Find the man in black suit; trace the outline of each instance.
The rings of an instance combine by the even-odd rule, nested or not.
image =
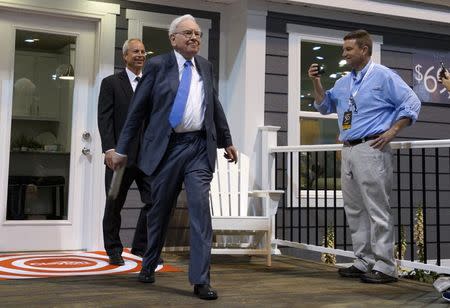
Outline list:
[[[98,123],[102,144],[102,149],[105,154],[105,190],[109,189],[113,175],[112,164],[112,158],[115,152],[116,144],[126,118],[134,91],[142,74],[142,70],[145,60],[145,47],[140,39],[128,39],[123,46],[123,58],[126,65],[125,69],[118,73],[105,78],[102,82],[99,96],[98,109]],[[129,147],[129,157],[117,198],[113,200],[106,201],[103,223],[103,232],[105,249],[109,257],[109,263],[113,265],[124,265],[124,261],[121,255],[123,250],[119,234],[121,223],[121,217],[120,213],[126,199],[127,193],[132,183],[136,181],[142,201],[146,205],[141,208],[133,241],[131,253],[141,256],[145,254],[147,241],[146,220],[147,212],[151,204],[150,184],[149,177],[139,170],[136,164],[136,159],[139,147],[140,134],[138,132],[135,137],[130,140]]]
[[[233,145],[228,124],[213,83],[213,72],[211,63],[198,55],[202,34],[199,26],[191,15],[184,15],[174,20],[169,29],[169,39],[174,51],[160,56],[153,57],[147,62],[142,79],[134,96],[131,109],[117,144],[116,153],[113,158],[113,169],[124,165],[131,148],[131,141],[138,132],[143,120],[148,120],[140,151],[139,168],[151,177],[153,207],[149,211],[147,220],[148,244],[139,278],[141,282],[154,283],[154,271],[163,246],[171,210],[179,194],[182,182],[185,187],[187,198],[190,222],[190,255],[189,280],[194,286],[194,292],[200,299],[217,299],[217,293],[210,285],[210,267],[212,236],[211,216],[209,206],[209,192],[218,148],[225,148],[224,156],[231,162],[237,162],[237,152]]]

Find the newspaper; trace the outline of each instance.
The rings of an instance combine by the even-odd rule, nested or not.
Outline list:
[[[122,166],[114,171],[112,179],[108,193],[108,199],[112,200],[116,199],[119,192],[123,176],[125,170],[125,166]]]

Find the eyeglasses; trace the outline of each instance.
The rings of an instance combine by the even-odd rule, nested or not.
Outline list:
[[[174,32],[174,34],[179,34],[183,35],[186,39],[190,39],[191,38],[195,35],[197,37],[202,38],[203,34],[203,32],[199,31],[190,30],[187,30],[179,32]]]

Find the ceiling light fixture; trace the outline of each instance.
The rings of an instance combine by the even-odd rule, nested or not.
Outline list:
[[[315,51],[322,49],[321,48],[321,46],[314,46],[312,49]]]

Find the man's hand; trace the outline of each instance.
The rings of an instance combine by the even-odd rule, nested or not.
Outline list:
[[[395,138],[399,131],[410,124],[411,124],[411,119],[406,117],[402,117],[396,122],[394,124],[391,128],[382,134],[371,142],[370,145],[371,146],[376,149],[383,150],[384,147]]]
[[[227,162],[232,162],[237,163],[238,159],[238,156],[236,148],[232,145],[225,148],[225,150],[224,157],[229,161]]]
[[[112,166],[112,159],[115,154],[115,150],[113,149],[106,151],[105,154],[105,162],[107,166],[111,169],[113,169]]]
[[[396,134],[392,129],[390,129],[384,133],[377,138],[373,140],[374,141],[370,144],[373,148],[381,150],[385,147],[386,143],[387,144],[395,138]]]
[[[449,91],[450,91],[450,74],[447,70],[445,73],[445,78],[444,78],[440,80],[445,88]]]
[[[308,71],[308,75],[312,80],[319,79],[320,79],[320,75],[318,74],[319,70],[319,65],[316,63],[312,63]]]
[[[110,168],[113,170],[115,170],[126,165],[127,161],[127,157],[125,156],[120,155],[114,152],[111,159],[111,164]]]

